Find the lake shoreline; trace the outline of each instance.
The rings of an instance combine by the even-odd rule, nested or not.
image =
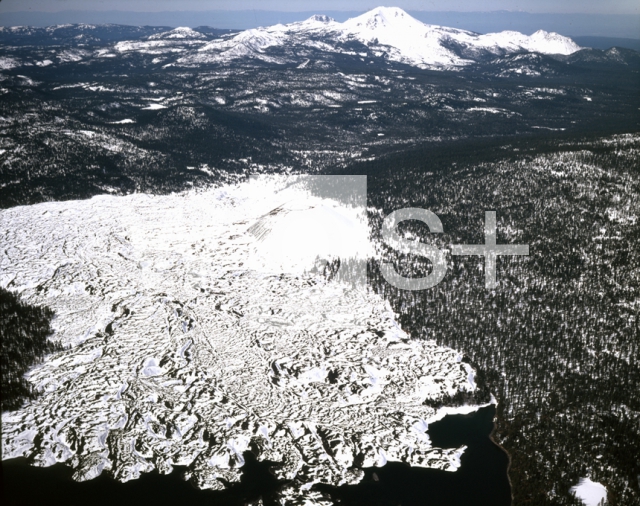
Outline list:
[[[502,444],[497,441],[496,436],[498,429],[498,423],[499,413],[497,409],[495,414],[493,428],[489,436],[490,441],[493,443],[505,453],[508,459],[507,474],[507,478],[509,485],[512,505],[514,500],[513,485],[510,474],[512,463],[512,458],[510,454]]]
[[[428,497],[431,505],[467,505],[472,498],[478,506],[512,505],[511,490],[505,490],[510,481],[504,479],[507,463],[502,455],[504,451],[489,435],[491,430],[495,430],[495,404],[467,414],[448,415],[430,426],[430,436],[434,444],[445,448],[463,445],[468,446],[462,457],[462,466],[454,472],[414,467],[398,462],[389,462],[384,466],[364,469],[365,475],[360,484],[337,487],[320,486],[317,490],[351,506],[385,506],[401,504],[408,506],[419,506]],[[92,502],[98,506],[117,503],[123,506],[137,504],[150,498],[159,506],[188,498],[187,503],[194,505],[236,506],[261,497],[276,498],[283,483],[275,479],[268,468],[270,463],[260,463],[246,454],[246,476],[242,483],[223,492],[198,489],[181,477],[186,468],[177,467],[168,475],[161,475],[156,471],[143,474],[140,478],[122,484],[105,472],[91,481],[77,482],[72,480],[73,469],[62,463],[48,468],[33,467],[24,457],[2,461],[5,505],[66,506],[71,499],[83,503]],[[500,447],[502,451],[495,450],[495,446]]]

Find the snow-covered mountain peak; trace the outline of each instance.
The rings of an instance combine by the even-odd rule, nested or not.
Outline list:
[[[201,62],[249,57],[285,63],[281,56],[275,57],[265,53],[267,48],[276,46],[297,51],[293,48],[312,48],[335,53],[351,53],[352,49],[346,48],[344,43],[361,42],[378,56],[384,55],[386,59],[424,68],[450,69],[514,53],[531,52],[568,55],[580,49],[572,40],[561,35],[540,30],[529,36],[518,32],[508,31],[483,35],[469,31],[422,23],[398,7],[378,7],[370,11],[341,23],[335,21],[327,16],[317,15],[300,22],[248,30],[223,41],[213,41],[200,49],[201,55],[193,59],[185,58],[183,62]],[[212,56],[202,56],[203,52]]]
[[[359,16],[350,19],[342,24],[343,30],[353,33],[357,33],[371,35],[383,34],[384,33],[400,36],[407,33],[412,33],[418,30],[423,30],[429,26],[411,16],[402,9],[395,7],[378,7]]]
[[[460,30],[443,28],[438,26],[425,24],[411,16],[402,9],[395,7],[379,7],[359,16],[348,20],[340,25],[340,38],[345,39],[354,39],[368,45],[379,45],[390,48],[389,58],[398,61],[418,66],[457,66],[471,63],[468,59],[462,58],[441,44],[444,38],[452,34],[469,33]]]
[[[175,39],[204,39],[207,37],[205,35],[188,27],[177,27],[175,29],[150,36],[148,40]]]
[[[304,20],[284,25],[281,24],[266,28],[268,30],[278,30],[291,33],[301,33],[316,32],[325,33],[332,32],[336,26],[341,26],[334,19],[326,15],[316,14]]]
[[[319,15],[317,14],[310,17],[305,21],[309,22],[313,22],[328,23],[335,22],[335,19],[330,17],[326,15]]]
[[[550,54],[570,54],[581,49],[574,41],[569,38],[554,32],[548,32],[544,30],[538,30],[529,37],[531,47],[536,49],[530,49],[538,52]]]
[[[378,7],[346,22],[351,25],[362,26],[372,30],[380,28],[399,27],[403,25],[407,25],[412,24],[417,21],[403,10],[396,7]]]

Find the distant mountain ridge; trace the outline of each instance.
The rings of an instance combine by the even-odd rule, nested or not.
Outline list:
[[[306,10],[292,12],[274,11],[257,8],[250,10],[164,11],[155,12],[67,10],[55,12],[22,11],[12,12],[0,11],[0,26],[31,26],[42,27],[66,23],[83,24],[114,24],[144,26],[165,26],[169,29],[181,26],[195,27],[210,26],[219,29],[231,29],[236,31],[281,23],[286,24],[308,18],[317,12]],[[464,29],[480,33],[500,32],[507,29],[530,34],[539,29],[574,36],[620,37],[640,40],[640,14],[599,14],[535,13],[504,11],[478,12],[407,10],[413,17],[425,23]],[[340,22],[360,15],[363,11],[326,10],[322,12]],[[0,8],[9,8],[8,2],[1,2]],[[303,2],[299,8],[305,9]]]
[[[355,41],[365,45],[376,53],[390,60],[424,68],[444,68],[468,65],[482,59],[522,52],[569,55],[581,49],[574,41],[561,35],[540,30],[529,36],[511,31],[483,35],[460,29],[424,24],[398,7],[378,7],[364,14],[340,23],[327,16],[314,15],[306,20],[285,25],[279,24],[268,27],[246,30],[226,39],[213,41],[201,48],[198,55],[186,60],[199,61],[229,60],[243,57],[260,56],[267,48],[300,46],[315,47],[322,46],[326,51],[347,52],[345,45]]]
[[[571,68],[583,66],[609,68],[622,65],[638,66],[640,59],[640,52],[620,47],[604,50],[582,47],[569,37],[540,30],[528,35],[513,31],[485,34],[443,26],[425,24],[398,8],[378,8],[341,23],[326,15],[314,15],[302,21],[241,31],[217,29],[206,26],[189,27],[68,24],[43,27],[0,27],[0,69],[6,70],[24,67],[61,66],[119,56],[125,59],[140,58],[155,67],[202,68],[206,66],[249,65],[328,69],[340,67],[347,62],[351,65],[362,66],[381,65],[388,68],[407,65],[428,70],[478,71],[491,76],[534,76],[571,73]]]
[[[55,44],[90,45],[98,45],[125,40],[137,40],[160,34],[163,38],[178,39],[185,39],[175,34],[184,33],[184,28],[174,29],[169,26],[138,26],[115,24],[81,24],[60,24],[43,27],[25,26],[0,27],[0,44],[11,46],[49,45]],[[187,29],[205,36],[200,38],[209,39],[237,31],[200,26],[197,30]]]
[[[640,39],[623,38],[613,37],[585,36],[575,36],[571,38],[581,46],[596,49],[606,50],[614,47],[618,47],[640,51]]]

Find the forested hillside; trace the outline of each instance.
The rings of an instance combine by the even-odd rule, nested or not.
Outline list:
[[[499,400],[496,437],[512,457],[510,472],[515,504],[580,504],[568,491],[584,475],[607,486],[610,504],[638,505],[640,465],[636,456],[640,454],[640,333],[639,329],[640,291],[640,170],[637,163],[640,138],[634,134],[609,138],[578,141],[521,141],[505,145],[486,145],[464,152],[420,150],[350,167],[351,172],[369,174],[369,203],[378,231],[383,216],[402,207],[421,207],[435,212],[442,220],[445,234],[429,234],[424,224],[414,221],[402,222],[400,230],[447,249],[450,244],[484,244],[484,211],[497,211],[497,244],[529,244],[529,257],[499,257],[496,290],[485,290],[482,257],[449,257],[450,270],[442,282],[432,289],[413,292],[395,289],[381,277],[377,262],[371,265],[373,287],[391,301],[404,327],[416,337],[428,337],[464,352]],[[404,276],[425,275],[431,266],[424,258],[398,255],[388,248],[386,252]]]

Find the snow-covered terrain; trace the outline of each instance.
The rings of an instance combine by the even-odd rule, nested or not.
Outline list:
[[[264,52],[269,47],[297,47],[319,48],[329,52],[353,52],[345,43],[356,41],[365,45],[378,56],[384,55],[388,59],[421,67],[446,68],[471,64],[481,57],[489,55],[500,56],[512,53],[525,52],[570,55],[581,48],[569,38],[540,30],[529,36],[513,31],[507,31],[482,35],[465,30],[424,24],[397,7],[378,7],[364,14],[341,23],[325,16],[314,16],[301,22],[247,30],[227,39],[213,41],[200,48],[200,55],[190,55],[183,57],[182,62],[228,60],[244,57],[270,58]]]
[[[207,37],[205,35],[188,27],[178,27],[168,32],[164,32],[150,36],[148,40],[161,39],[204,39]]]
[[[581,478],[576,486],[571,488],[571,492],[575,494],[575,496],[581,500],[585,506],[602,506],[607,498],[607,490],[601,483],[594,482],[588,478]]]
[[[12,58],[2,57],[0,57],[0,70],[7,70],[20,66],[19,62]]]
[[[285,180],[260,178],[234,186],[163,196],[140,194],[14,207],[0,213],[0,233],[3,239],[0,286],[16,291],[30,304],[46,304],[55,311],[53,338],[67,347],[32,370],[27,377],[42,393],[17,411],[2,414],[2,458],[29,456],[35,465],[47,466],[63,461],[74,468],[77,481],[94,478],[107,468],[122,482],[154,469],[167,473],[176,465],[188,466],[187,474],[202,488],[221,489],[241,478],[244,451],[251,448],[260,459],[278,462],[276,476],[293,480],[283,494],[286,503],[306,497],[312,505],[323,501],[309,486],[314,483],[342,484],[359,482],[363,468],[395,461],[451,471],[457,470],[464,447],[444,449],[430,445],[428,424],[458,409],[465,413],[474,407],[432,409],[424,401],[475,389],[472,370],[455,351],[421,339],[410,339],[399,327],[387,303],[369,291],[326,279],[311,248],[287,251],[293,266],[290,274],[275,273],[278,263],[265,267],[261,260],[272,258],[274,244],[295,244],[302,227],[328,235],[322,257],[369,255],[368,233],[356,209],[309,193]]]

